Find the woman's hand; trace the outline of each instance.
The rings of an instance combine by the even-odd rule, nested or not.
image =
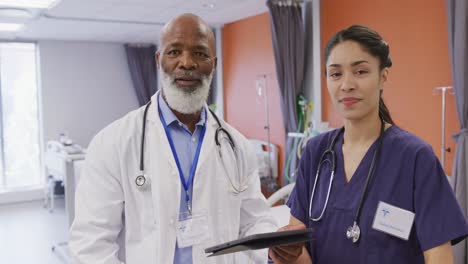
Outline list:
[[[304,243],[297,243],[299,244],[294,244],[274,247],[269,249],[269,257],[273,260],[275,264],[288,264],[295,263],[303,253]],[[297,224],[290,224],[277,230],[280,231],[301,230],[307,227],[302,223]]]

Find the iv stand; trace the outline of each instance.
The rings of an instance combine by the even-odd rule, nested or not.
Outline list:
[[[268,172],[270,177],[273,177],[273,170],[271,164],[271,151],[270,126],[269,109],[268,96],[267,79],[267,75],[262,75],[257,77],[257,91],[258,95],[261,95],[261,89],[263,88],[265,92],[265,102],[266,120],[266,124],[264,127],[265,130],[267,130],[268,152],[268,166],[269,170]]]
[[[264,77],[265,87],[265,99],[266,119],[266,124],[265,128],[267,131],[268,151],[268,163],[269,173],[270,177],[273,177],[273,170],[271,164],[271,154],[272,150],[271,147],[271,143],[270,132],[271,134],[270,127],[269,107],[268,97],[267,78],[266,74]]]
[[[452,89],[452,87],[450,86],[443,86],[441,87],[436,87],[433,89],[434,93],[441,91],[442,95],[442,135],[441,154],[441,164],[443,169],[445,170],[445,152],[450,152],[450,148],[446,148],[445,143],[445,123],[446,103],[446,93],[447,91]]]

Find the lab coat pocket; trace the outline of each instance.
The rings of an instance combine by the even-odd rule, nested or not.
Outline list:
[[[230,192],[228,192],[223,195],[225,198],[225,203],[222,207],[221,212],[222,210],[221,216],[224,220],[225,227],[225,231],[234,239],[238,237],[232,237],[233,234],[237,235],[239,231],[240,219],[241,215],[241,200],[239,196]]]
[[[156,232],[154,229],[153,232],[149,232],[143,235],[142,239],[139,241],[131,241],[127,242],[126,249],[126,263],[131,263],[148,264],[157,263],[157,258],[155,257],[159,255],[159,248],[156,237]]]
[[[128,197],[126,201],[125,219],[126,251],[126,263],[140,263],[145,264],[156,263],[156,257],[159,253],[159,249],[157,236],[158,232],[158,223],[155,217],[151,190],[141,191],[137,190],[132,198]]]
[[[144,227],[142,231],[143,232],[148,232],[154,230],[158,224],[156,220],[155,213],[154,204],[152,196],[151,190],[149,190],[144,193],[143,197],[144,197],[142,202],[143,206],[142,211],[143,212],[141,221],[142,221]]]
[[[239,212],[243,195],[243,193],[239,193],[235,192],[232,185],[233,183],[231,178],[227,175],[221,172],[216,179],[216,185],[217,197],[221,203],[219,206],[224,210],[228,210],[234,212]]]
[[[134,227],[133,230],[129,230],[131,235],[130,239],[134,238],[138,240],[142,239],[142,237],[150,232],[156,228],[158,223],[157,223],[155,215],[154,205],[151,188],[143,190],[137,189],[134,190],[133,195],[127,195],[125,203],[125,211],[126,225]]]
[[[237,195],[227,191],[221,187],[222,192],[218,193],[218,196],[216,197],[218,205],[218,211],[217,216],[221,222],[220,231],[224,237],[225,236],[227,241],[237,238],[239,231],[241,212],[241,198]]]

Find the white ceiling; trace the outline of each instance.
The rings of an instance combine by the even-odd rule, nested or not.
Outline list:
[[[156,43],[159,33],[163,24],[176,15],[189,12],[200,16],[214,27],[262,13],[267,12],[266,0],[63,0],[50,10],[29,10],[32,14],[32,19],[0,17],[0,22],[24,22],[25,26],[21,31],[14,33],[0,32],[0,39],[19,40],[38,40],[45,39],[112,42],[133,43]],[[212,9],[209,4],[215,4]]]

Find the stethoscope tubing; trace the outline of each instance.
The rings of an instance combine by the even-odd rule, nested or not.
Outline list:
[[[237,149],[232,137],[228,131],[222,126],[221,122],[217,116],[212,110],[208,108],[210,112],[214,118],[218,126],[215,133],[215,142],[217,146],[220,157],[224,168],[226,171],[226,167],[223,160],[221,152],[221,144],[219,138],[220,134],[224,133],[228,140],[228,142],[232,149],[234,154],[238,177],[239,177],[239,185],[240,186],[236,187],[231,177],[227,176],[232,187],[235,193],[240,193],[246,189],[241,187],[239,167],[238,164]],[[137,175],[135,182],[138,187],[142,187],[147,181],[146,177],[144,174],[144,149],[145,145],[146,123],[147,113],[151,104],[151,99],[146,105],[144,110],[143,117],[142,131],[140,143],[140,150],[139,167],[141,175]],[[139,184],[142,182],[144,184]]]
[[[327,207],[330,194],[335,173],[336,165],[336,155],[334,151],[334,148],[338,137],[345,131],[343,127],[333,139],[329,147],[322,155],[320,159],[315,178],[309,205],[309,219],[315,222],[320,221],[323,217],[324,214]],[[317,182],[319,177],[321,167],[324,162],[327,161],[326,156],[331,154],[332,161],[330,181],[324,206],[318,218],[312,217],[312,209],[313,199],[315,194]],[[367,176],[363,192],[360,199],[356,213],[354,217],[354,223],[357,225],[359,222],[362,206],[367,196],[371,182],[375,173],[375,169],[377,161],[379,157],[382,144],[385,127],[383,120],[381,120],[381,127],[376,150]]]

